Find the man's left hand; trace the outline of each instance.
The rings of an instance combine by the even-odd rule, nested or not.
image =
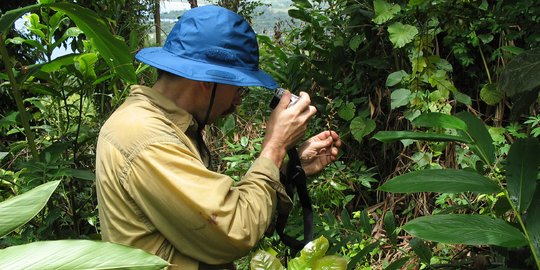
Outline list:
[[[300,155],[301,164],[307,176],[313,175],[323,170],[327,165],[336,160],[338,153],[338,149],[342,143],[337,133],[333,131],[324,131],[312,137],[301,145],[298,149],[299,157]]]

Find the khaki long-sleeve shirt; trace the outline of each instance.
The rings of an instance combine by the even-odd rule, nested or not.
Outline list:
[[[290,201],[279,181],[279,170],[270,159],[257,158],[241,182],[234,186],[232,178],[207,169],[196,146],[195,139],[188,136],[190,130],[196,129],[196,122],[190,114],[178,107],[170,100],[150,88],[142,86],[133,86],[130,95],[125,102],[106,122],[102,128],[98,139],[96,159],[97,192],[100,223],[103,240],[134,246],[158,255],[173,264],[175,269],[204,269],[206,264],[221,264],[228,263],[244,255],[260,240],[271,221],[278,195],[287,205]]]

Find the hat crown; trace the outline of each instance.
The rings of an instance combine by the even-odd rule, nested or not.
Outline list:
[[[256,36],[250,25],[239,15],[227,9],[216,6],[202,6],[190,10],[183,14],[180,19],[173,28],[164,44],[163,49],[180,57],[202,62],[226,67],[237,68],[252,70],[258,70],[259,54]]]

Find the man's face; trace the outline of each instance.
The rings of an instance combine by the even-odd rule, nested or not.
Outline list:
[[[244,94],[247,92],[247,88],[235,86],[223,84],[218,84],[216,91],[216,96],[214,101],[213,112],[211,120],[214,121],[219,117],[223,117],[228,115],[232,113],[236,110],[236,107],[240,105]]]

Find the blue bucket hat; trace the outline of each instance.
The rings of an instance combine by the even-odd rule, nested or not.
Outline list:
[[[190,10],[184,13],[171,31],[163,47],[151,47],[140,50],[136,55],[136,59],[154,67],[191,80],[220,83],[238,86],[260,86],[271,89],[277,88],[277,84],[271,76],[259,69],[259,54],[256,36],[250,25],[239,15],[227,9],[216,6],[201,6]]]

